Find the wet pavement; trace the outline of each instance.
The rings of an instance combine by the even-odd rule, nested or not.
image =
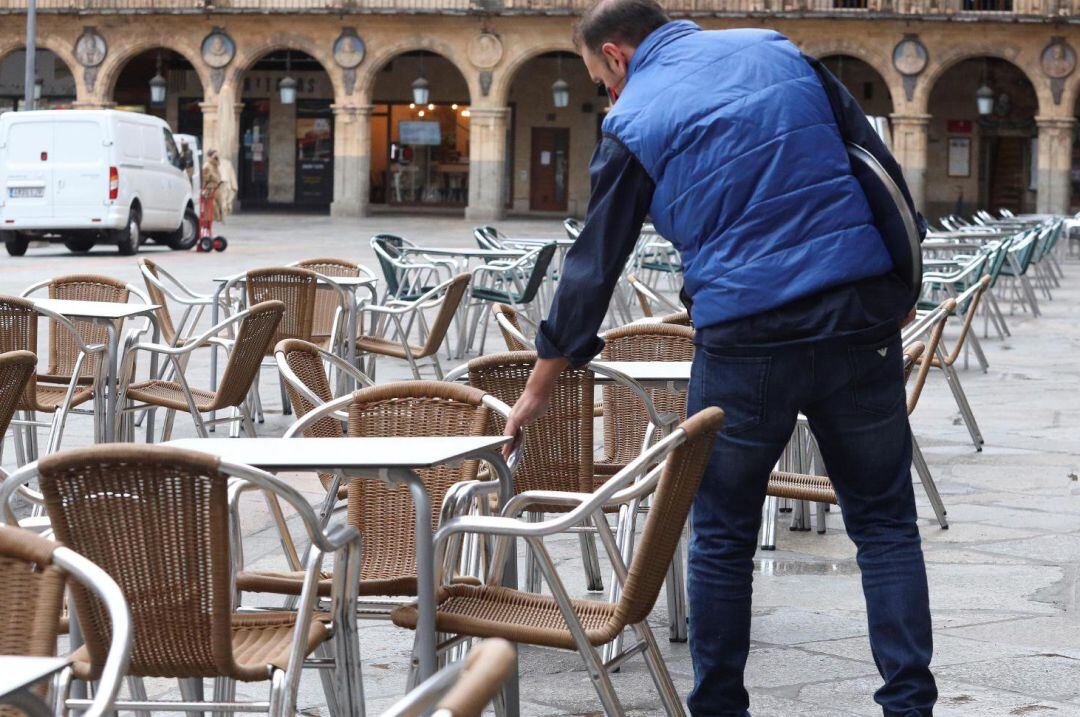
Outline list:
[[[932,375],[913,418],[913,426],[948,509],[949,531],[938,528],[921,489],[917,488],[935,628],[935,668],[941,695],[936,715],[1080,715],[1080,434],[1080,264],[1065,263],[1066,278],[1038,319],[1019,314],[1009,319],[1012,337],[982,342],[991,368],[961,370],[961,379],[986,439],[986,450],[975,452],[942,375]],[[880,684],[869,649],[859,572],[837,508],[828,513],[827,533],[789,531],[783,514],[775,552],[759,552],[755,565],[753,642],[746,678],[755,717],[798,715],[881,715],[871,696]],[[350,258],[376,268],[367,240],[372,234],[389,231],[430,246],[474,246],[469,223],[441,216],[378,216],[361,220],[340,220],[322,216],[248,215],[234,217],[220,228],[232,243],[224,254],[175,253],[150,246],[144,251],[198,291],[210,292],[213,277],[320,255]],[[523,715],[600,715],[598,702],[577,655],[525,648],[521,657]],[[105,246],[78,258],[57,245],[32,249],[22,259],[0,258],[0,292],[15,293],[34,282],[63,274],[102,273],[141,284],[135,263]],[[402,693],[412,635],[382,621],[360,622],[368,714],[377,714]],[[245,553],[249,566],[284,567],[277,541],[262,503],[253,501],[244,510]],[[633,660],[614,678],[617,690],[630,715],[659,715],[659,703],[641,660]],[[650,619],[678,688],[685,695],[693,681],[687,645],[668,642],[666,609],[662,598]],[[554,556],[573,594],[587,598],[575,535],[550,541]],[[280,436],[290,421],[281,415],[275,376],[264,370],[261,390],[269,412],[259,434]],[[557,220],[511,220],[498,224],[508,235],[561,236]],[[319,678],[305,675],[298,704],[305,714],[326,714]],[[89,443],[88,419],[74,417],[64,446]],[[408,376],[404,363],[388,359],[379,363],[379,382]],[[289,476],[315,502],[322,490],[313,476]],[[194,385],[206,385],[208,366],[196,360],[191,367]],[[175,437],[194,435],[190,422],[180,415]],[[156,680],[149,685],[152,695],[173,690],[176,685]],[[245,685],[242,694],[265,695],[260,685]],[[488,351],[499,349],[497,335],[488,337]],[[14,451],[3,454],[9,470]]]

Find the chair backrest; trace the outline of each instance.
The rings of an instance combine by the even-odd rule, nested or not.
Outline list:
[[[579,237],[584,225],[580,220],[573,218],[565,218],[563,224],[564,230],[566,231],[568,238],[575,240]]]
[[[52,564],[52,555],[57,543],[25,530],[7,526],[0,526],[0,654],[16,656],[43,657],[55,655],[58,629],[62,612],[66,577],[64,571]]]
[[[280,340],[294,338],[310,341],[312,337],[318,278],[313,270],[294,267],[272,267],[248,271],[246,275],[246,290],[249,307],[267,301],[279,301],[284,304],[285,312],[277,326],[273,336],[265,348],[267,353],[271,353],[274,345]]]
[[[500,303],[493,303],[491,309],[507,347],[507,351],[528,351],[534,348],[523,343],[519,337],[503,326],[501,319],[506,321],[518,334],[524,336],[518,313],[515,309],[506,304]]]
[[[907,411],[910,416],[917,405],[941,341],[944,330],[949,318],[955,310],[956,302],[952,299],[947,299],[934,310],[936,317],[932,325],[928,327],[925,343],[925,349],[918,363],[919,368],[912,389],[908,392],[907,403]]]
[[[724,415],[720,408],[708,407],[684,422],[676,429],[685,432],[685,440],[666,457],[659,480],[650,500],[649,509],[642,533],[634,551],[615,613],[615,619],[626,625],[644,621],[652,610],[669,568],[688,516],[691,505],[710,457],[715,437],[723,425]]]
[[[668,324],[692,327],[691,319],[689,312],[684,310],[663,316],[659,318],[659,322],[663,324]]]
[[[0,354],[0,438],[5,434],[15,412],[23,402],[27,388],[35,374],[37,360],[35,354],[29,351],[8,351]]]
[[[53,279],[48,286],[48,296],[52,299],[126,303],[130,297],[126,283],[109,277],[93,275],[70,275]],[[79,351],[78,347],[70,333],[57,326],[55,320],[50,319],[48,372],[50,376],[70,377],[75,366]],[[107,330],[103,325],[87,321],[72,321],[85,344],[103,344],[107,342]],[[95,376],[100,355],[96,354],[89,357],[81,366],[80,379]]]
[[[37,352],[37,324],[39,316],[32,302],[23,298],[0,295],[0,352],[22,351]],[[25,398],[20,404],[21,409],[37,404],[34,397],[36,381],[36,375],[32,374],[25,389]]]
[[[331,401],[334,397],[319,349],[313,344],[297,339],[286,339],[275,346],[275,354],[286,362],[287,366],[311,393],[323,403]],[[304,430],[303,435],[307,437],[323,437],[330,438],[345,436],[341,421],[329,416],[319,420]],[[285,380],[284,384],[297,419],[301,418],[316,407],[307,396],[298,391],[291,381]],[[329,489],[333,476],[327,473],[320,473],[319,478],[324,488]]]
[[[690,327],[659,323],[638,323],[613,329],[603,335],[605,343],[601,358],[611,361],[691,361],[694,357],[694,331]],[[604,438],[602,463],[627,464],[641,453],[650,417],[641,401],[631,390],[621,386],[603,386],[604,415],[603,420]],[[659,412],[676,413],[682,421],[686,419],[686,391],[657,388],[645,389]]]
[[[398,269],[396,262],[400,260],[402,255],[401,248],[405,245],[405,240],[399,236],[388,234],[377,234],[371,238],[371,244],[384,275],[387,287],[387,291],[390,296],[396,296],[400,288]]]
[[[483,226],[475,228],[473,233],[478,245],[482,249],[499,250],[506,249],[501,240],[500,232],[495,227],[489,226]]]
[[[321,284],[317,286],[316,293],[312,334],[317,337],[329,337],[332,333],[340,302],[338,292],[331,286]],[[357,263],[342,259],[328,258],[317,258],[297,262],[295,266],[313,271],[323,276],[331,278],[340,277],[359,277],[361,272],[360,267]]]
[[[232,557],[226,475],[220,471],[216,457],[167,447],[111,444],[70,450],[41,458],[38,478],[52,525],[59,541],[100,566],[120,587],[129,602],[135,639],[128,672],[137,676],[180,677],[236,676],[232,651]],[[110,629],[105,605],[78,584],[71,591],[93,665],[103,665],[110,640]]]
[[[167,298],[159,283],[161,281],[157,264],[145,257],[139,257],[139,263],[150,302],[161,307],[155,311],[163,342],[174,345],[177,334],[176,326],[169,311]]]
[[[556,381],[547,413],[524,430],[522,459],[514,475],[515,491],[544,490],[591,492],[593,488],[593,409],[594,375],[587,369],[565,369]],[[488,355],[474,359],[468,363],[469,384],[512,406],[521,395],[537,359],[536,352],[523,351]],[[497,430],[502,431],[501,419],[497,419]]]
[[[518,300],[522,304],[527,304],[533,301],[547,275],[548,270],[557,248],[557,244],[551,243],[540,248],[535,255],[531,272]]]
[[[442,344],[462,301],[465,297],[471,278],[471,274],[459,274],[447,282],[443,290],[438,312],[432,322],[420,357],[425,357],[437,353]]]
[[[903,354],[904,358],[904,379],[905,385],[909,380],[914,368],[924,353],[926,347],[924,343],[918,341],[904,348]]]
[[[454,383],[433,381],[406,381],[365,388],[355,392],[348,409],[348,436],[470,436],[491,434],[492,412],[484,403],[484,393],[476,388]],[[415,527],[413,502],[407,486],[388,486],[380,481],[352,480],[348,487],[348,522],[361,532],[363,548],[362,553],[361,580],[387,581],[385,595],[410,595],[415,588]],[[474,460],[455,466],[442,466],[417,471],[423,480],[431,501],[433,525],[437,525],[443,500],[449,488],[457,482],[476,479],[478,465]]]
[[[286,312],[283,301],[263,301],[252,306],[240,324],[215,396],[214,405],[218,407],[236,406],[243,402],[252,384],[256,379],[264,356],[270,352],[281,321]]]

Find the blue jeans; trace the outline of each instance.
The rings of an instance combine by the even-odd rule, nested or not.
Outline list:
[[[725,411],[727,424],[718,438],[692,510],[692,534],[689,552],[689,637],[696,684],[687,702],[694,717],[748,717],[749,697],[742,680],[749,649],[753,563],[768,475],[792,434],[800,410],[807,417],[836,490],[848,534],[855,544],[867,609],[872,655],[885,684],[874,695],[887,717],[929,717],[938,694],[929,666],[932,654],[932,634],[926,574],[918,529],[911,474],[911,435],[906,411],[901,342],[898,332],[891,329],[867,338],[839,338],[780,347],[697,347],[688,399],[690,414],[714,404]]]

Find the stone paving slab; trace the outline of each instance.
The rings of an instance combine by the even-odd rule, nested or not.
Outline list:
[[[987,441],[984,451],[976,453],[942,376],[932,374],[913,419],[913,427],[948,508],[950,530],[940,530],[919,486],[915,485],[929,574],[937,649],[935,664],[941,696],[936,715],[975,717],[1013,715],[1080,716],[1080,481],[1080,361],[1080,265],[1068,262],[1066,279],[1038,320],[1018,313],[1009,317],[1012,338],[982,340],[991,367],[985,374],[972,362],[960,377]],[[828,513],[826,534],[789,531],[782,515],[774,553],[759,553],[755,561],[753,629],[747,676],[754,717],[881,715],[871,696],[881,683],[869,653],[859,574],[839,509]],[[144,251],[198,291],[210,291],[210,277],[317,256],[342,256],[376,267],[367,239],[376,232],[392,232],[429,245],[474,246],[469,223],[447,216],[378,216],[360,220],[257,214],[232,217],[222,228],[231,245],[225,254],[174,253],[150,246]],[[523,714],[538,717],[600,714],[599,704],[577,656],[527,648],[521,651]],[[71,273],[104,273],[142,285],[135,263],[104,247],[79,258],[56,245],[0,262],[0,293],[15,293],[39,279]],[[385,622],[362,621],[360,634],[368,715],[376,715],[403,693],[412,635]],[[246,563],[261,567],[283,567],[277,537],[262,500],[248,495],[242,508]],[[631,661],[614,681],[632,717],[661,713],[641,661]],[[693,678],[687,645],[667,642],[666,604],[662,596],[650,620],[677,687],[685,694]],[[587,598],[576,536],[559,536],[548,544],[572,594]],[[268,412],[259,435],[281,435],[293,418],[282,415],[274,372],[264,370],[260,386]],[[560,236],[559,222],[551,220],[507,220],[499,228],[514,236]],[[326,715],[321,685],[313,674],[302,681],[299,705],[305,714]],[[89,443],[89,421],[75,415],[64,443],[69,447]],[[313,475],[285,475],[314,503],[322,489]],[[405,378],[409,373],[400,361],[379,361],[379,381]],[[204,358],[197,358],[189,369],[196,385],[205,385],[209,372]],[[175,684],[155,679],[148,685],[151,695],[175,695]],[[193,436],[192,424],[179,416],[175,437]],[[262,685],[244,685],[241,694],[265,697]],[[497,349],[498,334],[490,334],[488,350]],[[7,451],[4,464],[10,470],[14,451]]]

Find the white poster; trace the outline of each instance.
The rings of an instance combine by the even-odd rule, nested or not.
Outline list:
[[[964,137],[950,137],[948,140],[948,177],[966,177],[970,176],[970,152],[971,142],[970,138]]]

